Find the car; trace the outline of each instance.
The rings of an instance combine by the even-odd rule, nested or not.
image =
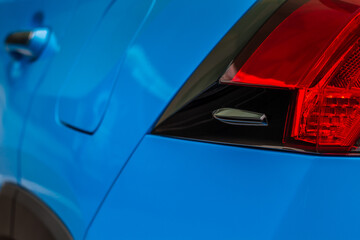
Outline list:
[[[360,239],[360,67],[360,0],[226,0],[222,1],[188,0],[62,0],[0,0],[0,37],[4,42],[0,55],[0,240],[48,239],[294,239]]]

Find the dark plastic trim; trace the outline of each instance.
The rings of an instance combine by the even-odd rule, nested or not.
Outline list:
[[[290,4],[285,0],[262,0],[256,2],[251,8],[231,29],[210,53],[193,73],[181,89],[164,112],[156,124],[157,127],[168,118],[190,102],[197,96],[210,87],[216,81],[220,78],[235,58],[244,48],[249,42],[253,42],[252,38],[260,39],[260,44],[266,37],[266,33],[260,32],[260,38],[258,35],[263,26],[271,17],[277,11],[285,4]],[[291,0],[290,3],[291,4],[300,0]],[[285,16],[287,14],[281,14]]]
[[[14,219],[13,218],[14,214],[15,198],[16,192],[15,188],[9,187],[7,187],[11,184],[7,184],[2,187],[2,188],[0,192],[0,239],[6,239],[12,235]]]
[[[279,149],[290,149],[282,145],[283,135],[290,103],[297,92],[278,89],[254,88],[242,86],[234,86],[230,84],[220,84],[219,80],[231,64],[242,65],[274,30],[290,15],[309,0],[259,0],[250,9],[230,30],[193,73],[168,106],[152,130],[151,134],[183,139],[248,147]],[[224,108],[238,109],[254,112],[260,112],[265,114],[268,120],[266,128],[258,128],[251,125],[238,124],[225,124],[213,115],[215,111]],[[234,119],[230,119],[232,123]]]
[[[43,202],[27,190],[13,183],[5,183],[1,189],[0,194],[0,239],[31,240],[73,240],[72,236],[64,224],[56,214]]]

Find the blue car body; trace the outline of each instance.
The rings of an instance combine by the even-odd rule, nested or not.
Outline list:
[[[74,239],[357,239],[360,235],[360,163],[358,157],[320,156],[197,142],[151,135],[152,128],[164,110],[195,69],[238,20],[254,4],[255,0],[196,1],[180,0],[88,0],[40,1],[0,0],[0,40],[12,32],[40,27],[50,27],[53,38],[38,60],[30,63],[18,64],[3,48],[0,53],[0,185],[10,182],[19,185],[41,199],[66,225]]]

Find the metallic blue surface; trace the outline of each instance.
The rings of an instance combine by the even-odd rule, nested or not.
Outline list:
[[[4,181],[16,182],[19,177],[18,161],[19,145],[23,135],[23,130],[27,117],[33,94],[49,64],[47,57],[51,55],[51,51],[45,50],[44,56],[30,66],[13,60],[5,50],[4,44],[0,49],[0,150],[0,186]],[[49,14],[47,21],[57,30],[57,34],[61,35],[68,24],[67,19],[62,13],[66,13],[71,10],[74,1],[70,0],[62,1],[62,5],[54,11],[54,1],[42,1],[40,0],[26,1],[10,0],[12,1],[0,1],[0,40],[3,42],[8,34],[16,31],[29,30],[38,27],[44,27],[41,16]],[[60,20],[61,24],[53,20],[55,19]],[[52,44],[54,43],[52,38]]]
[[[176,93],[196,68],[221,38],[256,0],[199,1],[181,0],[148,0],[144,1],[106,0],[65,0],[61,1],[47,0],[0,0],[0,39],[4,39],[8,33],[49,26],[54,34],[41,57],[31,64],[13,61],[3,48],[0,53],[0,185],[6,182],[17,182],[43,200],[64,222],[76,239],[230,239],[360,239],[360,159],[353,157],[323,157],[209,144],[146,135]],[[66,125],[78,128],[80,132]],[[81,131],[93,132],[88,135]]]
[[[20,10],[25,13],[23,18],[17,19],[19,13],[9,8],[8,4],[14,4],[14,8],[33,4],[37,1],[12,1],[0,2],[4,14],[0,15],[1,37],[11,32],[45,26],[50,27],[56,37],[57,51],[45,54],[32,64],[9,63],[9,57],[1,51],[1,85],[3,89],[4,105],[0,112],[3,128],[0,132],[2,138],[1,147],[5,149],[0,152],[0,181],[10,180],[16,181],[39,197],[65,222],[75,239],[82,238],[117,176],[143,137],[149,130],[181,86],[222,37],[256,0],[239,1],[235,0],[217,1],[164,0],[139,2],[120,0],[116,1],[104,0],[67,0],[60,3],[53,1],[39,1],[39,6]],[[19,23],[33,20],[34,23],[16,26],[8,25],[8,12],[15,14],[14,19]],[[97,129],[92,136],[63,125],[62,120],[84,131]],[[44,15],[44,21],[39,21],[40,17],[33,17],[40,10]],[[6,67],[11,64],[11,80],[6,73]],[[61,102],[67,98],[72,98],[73,102]],[[15,85],[9,85],[13,78],[17,80]],[[132,17],[119,15],[132,13]],[[124,30],[124,20],[128,27]]]
[[[90,39],[82,49],[73,70],[68,78],[64,88],[61,92],[58,107],[60,121],[75,128],[92,134],[98,127],[103,117],[116,79],[126,51],[129,45],[136,35],[154,6],[155,0],[138,0],[136,1],[118,1],[113,4],[104,17]]]
[[[218,145],[165,138],[150,135],[145,137],[118,179],[88,233],[87,239],[240,239],[358,239],[360,235],[360,184],[360,159],[349,157],[323,157]]]

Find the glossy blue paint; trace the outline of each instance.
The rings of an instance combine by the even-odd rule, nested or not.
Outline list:
[[[49,64],[48,60],[49,52],[44,55],[48,56],[40,58],[37,62],[31,64],[26,64],[14,61],[7,53],[3,44],[0,50],[0,143],[0,186],[4,181],[17,182],[19,177],[19,166],[18,161],[19,145],[22,139],[24,126],[27,118],[28,112],[34,92],[41,80]],[[43,16],[47,16],[47,23],[50,23],[60,36],[68,22],[66,17],[60,14],[71,10],[75,1],[69,0],[62,1],[61,7],[54,9],[54,1],[48,1],[36,0],[28,1],[12,0],[10,1],[0,1],[0,41],[4,41],[7,35],[16,31],[29,30],[39,27],[44,27]],[[53,19],[59,20],[59,16],[61,16],[61,25]]]
[[[349,157],[323,157],[219,145],[172,139],[148,135],[144,139],[118,179],[87,235],[87,239],[240,239],[359,239],[360,209],[359,203],[360,199],[360,159]]]
[[[139,32],[133,31],[139,27],[139,22],[129,22],[129,29],[126,33],[134,36],[127,36],[123,43],[117,50],[118,55],[109,56],[101,51],[95,51],[87,46],[95,46],[99,39],[97,31],[103,32],[107,36],[113,31],[113,38],[102,38],[102,46],[114,46],[122,33],[113,29],[118,20],[117,12],[124,1],[79,1],[71,15],[67,30],[57,37],[60,51],[47,60],[48,66],[43,72],[43,77],[34,91],[20,148],[20,184],[34,193],[53,209],[56,214],[66,223],[75,239],[81,239],[116,177],[138,144],[182,85],[216,44],[255,1],[251,0],[242,1],[232,0],[217,2],[181,0],[143,1],[146,5],[139,9],[139,16],[144,16],[144,9],[152,9]],[[84,56],[91,56],[101,62],[111,60],[109,66],[102,65],[100,73],[94,80],[97,93],[82,92],[77,88],[75,94],[85,93],[95,97],[93,103],[100,105],[107,101],[111,84],[115,83],[106,112],[96,132],[91,135],[69,128],[60,122],[58,99],[68,79],[78,71],[76,67],[81,67],[79,74],[86,68],[81,63]],[[80,115],[81,128],[95,125],[85,123],[84,117]],[[88,79],[82,77],[78,83],[86,86]],[[124,58],[120,55],[130,40]],[[89,117],[94,113],[85,109],[85,115]],[[82,103],[84,96],[73,96]],[[98,116],[102,113],[103,106],[98,106]],[[103,24],[109,23],[111,28],[107,30]],[[74,114],[84,114],[80,111]]]
[[[113,4],[99,24],[93,35],[83,48],[81,53],[63,89],[60,94],[60,99],[58,105],[59,117],[61,122],[72,127],[88,133],[93,133],[98,127],[105,113],[111,93],[125,54],[129,45],[136,36],[155,4],[155,0],[139,0],[135,1],[118,1]]]
[[[4,39],[7,33],[39,27],[50,27],[54,33],[49,46],[38,60],[32,64],[13,61],[4,50],[0,49],[0,184],[6,182],[17,182],[42,199],[67,225],[75,239],[231,239],[358,239],[360,235],[359,179],[360,159],[353,157],[323,157],[210,144],[146,135],[169,102],[191,74],[221,38],[256,0],[199,1],[181,0],[148,0],[144,1],[106,0],[65,0],[61,1],[47,0],[0,0],[0,39]],[[62,122],[93,134],[85,134],[65,126]]]

